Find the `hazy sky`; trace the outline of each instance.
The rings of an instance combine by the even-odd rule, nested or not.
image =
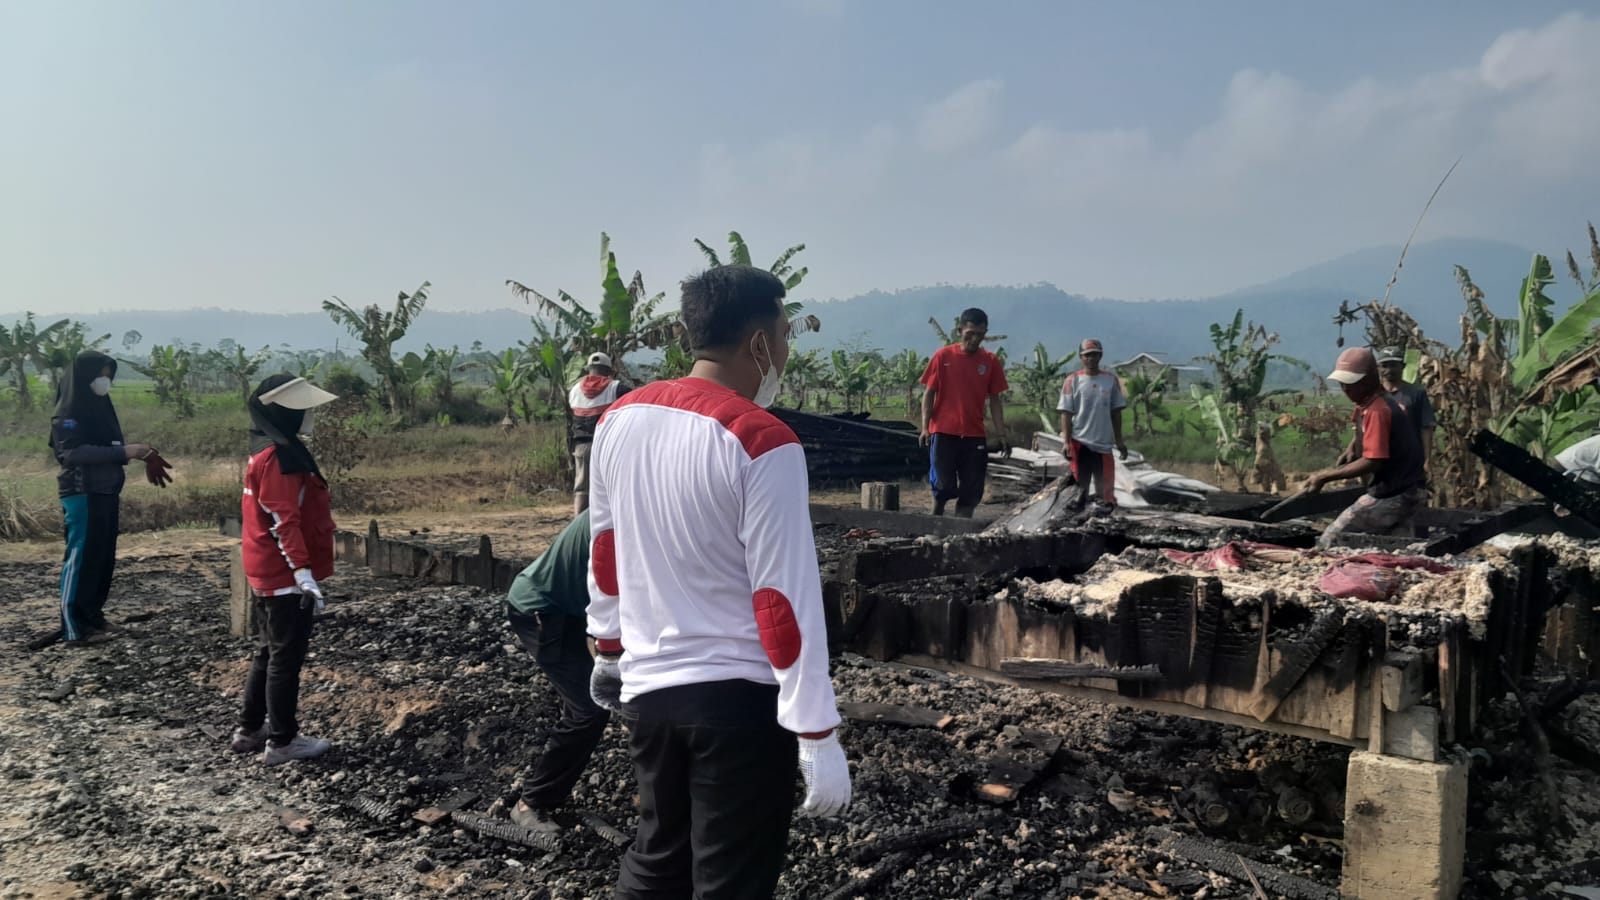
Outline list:
[[[740,229],[763,259],[800,240],[813,273],[799,296],[821,298],[934,283],[1054,283],[1069,291],[1126,298],[1203,296],[1266,280],[1360,247],[1402,241],[1443,170],[1465,154],[1420,235],[1497,237],[1553,253],[1578,244],[1586,220],[1600,217],[1600,7],[1536,2],[1096,3],[923,0],[611,0],[607,2],[0,0],[0,312],[220,306],[263,311],[309,311],[331,293],[353,302],[384,300],[431,278],[436,309],[514,306],[503,280],[596,296],[598,232],[608,230],[625,271],[642,268],[652,289],[670,289],[700,261],[690,241]]]

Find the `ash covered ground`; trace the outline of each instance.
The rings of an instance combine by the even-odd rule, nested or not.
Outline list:
[[[501,598],[468,588],[423,586],[342,566],[316,633],[302,688],[302,728],[336,743],[323,760],[268,769],[226,750],[249,644],[226,633],[226,552],[207,548],[123,561],[108,610],[130,633],[95,648],[26,650],[26,642],[53,622],[55,566],[0,563],[0,773],[0,897],[385,896],[603,897],[615,879],[619,850],[582,821],[590,813],[631,834],[634,790],[622,727],[613,724],[563,820],[571,826],[555,853],[504,843],[452,825],[420,826],[409,813],[467,790],[481,795],[469,808],[482,812],[513,793],[557,712],[551,691],[503,625]],[[834,667],[840,700],[915,705],[956,716],[944,730],[848,722],[841,735],[852,765],[856,802],[841,820],[796,819],[780,897],[1250,897],[1253,887],[1162,851],[1161,828],[1201,835],[1190,819],[1200,797],[1217,797],[1236,812],[1228,827],[1206,836],[1263,870],[1269,866],[1337,888],[1344,752],[1337,747],[1171,717],[1129,712],[923,670],[844,657]],[[1555,775],[1566,804],[1561,822],[1549,827],[1535,809],[1531,766],[1510,717],[1490,731],[1474,763],[1468,897],[1538,896],[1557,884],[1594,884],[1600,824],[1600,776],[1558,759]],[[976,798],[994,757],[1022,735],[1059,737],[1061,748],[1014,803],[993,806]],[[982,823],[941,843],[891,853],[894,838],[951,823]],[[1286,783],[1310,799],[1316,815],[1297,827],[1275,812],[1273,796]],[[1571,734],[1600,736],[1600,716],[1582,700],[1567,715]],[[284,811],[313,823],[308,835],[290,832]],[[353,808],[361,801],[395,810],[387,820]],[[835,546],[843,533],[823,529],[818,536]]]

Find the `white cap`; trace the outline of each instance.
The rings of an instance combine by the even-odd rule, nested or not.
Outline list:
[[[603,352],[594,352],[588,358],[587,365],[591,367],[596,366],[601,366],[607,368],[613,368],[612,358],[607,354]]]
[[[261,395],[259,399],[263,405],[274,404],[284,408],[302,410],[310,409],[324,405],[338,399],[337,395],[324,391],[303,378],[295,378],[290,381]]]

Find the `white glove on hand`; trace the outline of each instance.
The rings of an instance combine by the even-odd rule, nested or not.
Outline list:
[[[846,757],[835,732],[818,739],[799,738],[799,764],[807,789],[801,812],[808,816],[831,817],[847,809],[851,800],[851,786]]]
[[[590,681],[590,689],[591,697],[598,706],[611,712],[621,712],[620,694],[622,687],[622,682],[618,658],[602,656],[597,656],[594,660],[594,665]]]
[[[325,603],[324,594],[314,578],[310,568],[295,569],[294,575],[296,584],[303,595],[309,595],[315,599],[315,611],[319,612],[323,611]]]

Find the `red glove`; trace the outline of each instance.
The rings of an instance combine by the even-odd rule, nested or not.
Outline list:
[[[152,449],[150,453],[144,458],[147,480],[156,487],[163,488],[173,480],[168,472],[172,467],[158,452]]]

